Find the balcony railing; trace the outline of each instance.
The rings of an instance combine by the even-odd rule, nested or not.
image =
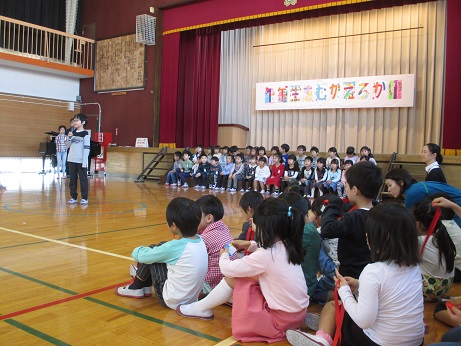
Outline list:
[[[0,52],[12,54],[34,59],[37,59],[81,68],[90,70],[94,70],[94,47],[95,41],[90,39],[78,36],[36,25],[2,16],[0,16]]]

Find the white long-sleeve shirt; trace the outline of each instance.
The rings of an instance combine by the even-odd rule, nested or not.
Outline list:
[[[265,183],[266,179],[270,176],[271,173],[269,168],[266,164],[262,169],[258,164],[258,167],[256,167],[255,176],[255,180],[257,181],[261,181]]]
[[[253,253],[240,259],[231,261],[227,252],[221,255],[219,263],[222,274],[227,277],[250,277],[257,276],[259,281],[260,286],[269,308],[289,312],[298,312],[308,307],[309,303],[309,297],[307,293],[307,287],[301,265],[296,265],[288,262],[288,255],[285,247],[281,240],[274,244],[271,248],[265,249],[257,247],[256,243],[253,240],[248,250]]]
[[[382,262],[377,262],[366,265],[359,278],[359,291],[358,302],[354,297],[349,286],[342,286],[338,291],[346,311],[352,319],[374,343],[384,346],[392,345],[399,346],[403,345],[412,346],[420,345],[424,337],[424,329],[423,316],[424,310],[421,275],[419,266],[408,267]]]

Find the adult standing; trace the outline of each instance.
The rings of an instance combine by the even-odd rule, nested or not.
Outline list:
[[[432,143],[428,143],[423,146],[421,153],[421,158],[426,164],[425,169],[427,173],[425,181],[434,181],[443,183],[447,183],[446,179],[440,165],[443,161],[443,157],[441,153],[440,147],[436,144]]]

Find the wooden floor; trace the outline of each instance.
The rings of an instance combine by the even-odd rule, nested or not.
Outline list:
[[[159,345],[212,345],[216,344],[229,345],[236,343],[231,337],[231,308],[224,306],[216,307],[214,321],[205,321],[183,318],[174,311],[161,307],[155,298],[135,299],[123,298],[114,294],[114,288],[129,281],[130,254],[134,247],[172,238],[165,221],[165,207],[177,195],[195,199],[208,192],[163,187],[152,181],[135,184],[132,179],[97,176],[90,180],[89,206],[65,205],[70,197],[67,180],[59,181],[51,174],[44,176],[30,174],[0,175],[0,182],[8,188],[0,194],[0,279],[2,291],[0,295],[0,345],[34,345],[45,344],[68,345],[97,345],[101,344],[130,345],[154,344]],[[234,235],[239,235],[244,216],[238,204],[241,195],[217,192],[225,207],[224,220]],[[427,304],[426,309],[426,322],[430,327],[430,333],[426,337],[426,343],[437,341],[448,328],[432,319],[433,304]],[[321,307],[312,303],[308,310],[320,313]],[[286,341],[275,345],[288,345]],[[454,293],[461,293],[457,286]]]

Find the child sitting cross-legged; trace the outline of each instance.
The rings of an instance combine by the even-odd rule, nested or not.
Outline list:
[[[224,208],[222,202],[216,197],[212,195],[205,195],[196,200],[197,203],[201,210],[201,221],[198,227],[198,233],[203,239],[205,243],[208,255],[208,266],[203,293],[207,294],[220,282],[223,277],[219,267],[219,262],[220,250],[225,246],[233,241],[233,239],[228,228],[222,220],[224,213]]]
[[[335,278],[344,313],[342,325],[337,328],[335,316],[337,309],[334,302],[327,303],[322,310],[317,331],[315,335],[305,333],[298,330],[288,330],[286,336],[291,345],[300,346],[319,345],[328,346],[333,344],[333,339],[338,338],[341,345],[358,345],[362,346],[393,345],[420,346],[424,341],[424,327],[423,318],[424,306],[421,285],[421,277],[418,264],[420,260],[419,252],[418,235],[415,224],[409,212],[401,204],[385,203],[372,208],[368,213],[366,227],[367,238],[373,263],[368,264],[357,279],[350,277],[343,277],[338,270]]]
[[[199,295],[203,288],[208,267],[207,249],[201,236],[197,235],[197,229],[201,220],[201,214],[200,207],[193,201],[186,198],[179,197],[172,200],[168,205],[166,211],[166,219],[171,233],[180,238],[147,247],[143,246],[138,247],[133,250],[132,256],[139,264],[133,283],[127,286],[116,288],[116,294],[124,297],[141,298],[152,295],[152,285],[159,302],[162,306],[174,309],[180,304],[187,304],[197,301]]]
[[[256,242],[240,241],[236,240],[232,243],[239,250],[248,249],[255,252],[231,262],[227,249],[222,249],[219,263],[221,270],[225,277],[208,296],[196,303],[178,306],[176,310],[181,316],[204,319],[213,319],[213,308],[226,302],[233,296],[232,323],[232,334],[234,338],[243,342],[274,342],[284,340],[286,330],[292,328],[298,328],[306,315],[306,309],[309,304],[306,284],[301,266],[304,255],[302,244],[302,239],[304,224],[304,217],[298,209],[290,206],[288,202],[282,199],[268,198],[256,209],[253,218],[256,229],[256,235],[260,240],[261,247],[257,248]]]

